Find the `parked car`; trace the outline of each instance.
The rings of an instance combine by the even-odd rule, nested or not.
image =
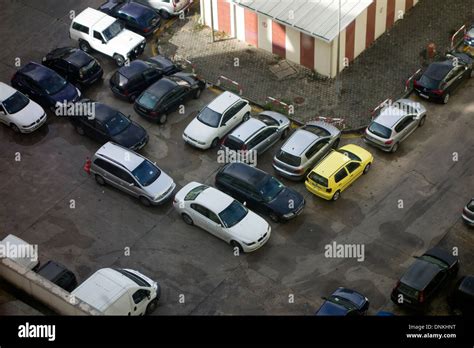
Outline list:
[[[147,144],[149,137],[145,129],[137,123],[131,120],[129,116],[127,117],[119,111],[102,103],[85,100],[82,103],[89,103],[94,113],[93,118],[86,115],[73,115],[68,118],[74,126],[78,134],[82,135],[86,135],[102,143],[110,141],[134,151],[140,150]]]
[[[356,291],[341,287],[340,287],[328,298],[323,298],[325,301],[315,314],[318,316],[361,316],[366,315],[370,304],[368,298]]]
[[[180,72],[163,78],[156,82],[145,90],[135,101],[134,108],[137,113],[141,116],[164,125],[168,118],[168,114],[178,109],[180,105],[183,105],[185,101],[191,97],[198,99],[205,88],[205,83],[199,79],[194,75]]]
[[[215,186],[220,190],[231,196],[247,206],[255,212],[267,215],[275,222],[289,220],[296,217],[302,212],[305,205],[305,201],[302,195],[296,191],[284,185],[274,177],[264,171],[243,163],[229,163],[223,167],[216,175],[215,180]]]
[[[304,179],[306,174],[315,165],[332,149],[337,147],[340,141],[341,133],[336,127],[327,123],[318,121],[308,123],[301,128],[295,131],[292,135],[283,145],[273,158],[273,167],[278,174],[288,179],[296,180],[300,180]]]
[[[230,131],[242,122],[247,121],[250,117],[251,108],[249,102],[230,92],[226,91],[217,97],[201,110],[186,128],[183,133],[183,140],[187,143],[198,148],[203,149],[213,148],[217,146],[222,138]]]
[[[466,29],[466,32],[464,36],[464,43],[465,45],[470,47],[474,47],[474,25],[473,23],[467,31]]]
[[[194,0],[133,0],[141,3],[151,7],[157,11],[163,18],[167,19],[173,16],[179,15],[185,11],[190,7]]]
[[[158,283],[139,272],[131,269],[120,269],[104,268],[97,271],[76,288],[71,294],[76,298],[90,305],[105,315],[138,316],[152,313],[156,310],[161,294],[161,289]]]
[[[161,26],[161,19],[157,12],[151,8],[135,2],[125,2],[122,0],[109,0],[99,7],[99,10],[111,16],[116,18],[122,22],[126,28],[139,34],[145,37],[149,36],[155,32]]]
[[[168,76],[180,71],[180,68],[168,59],[162,56],[157,56],[147,59],[146,61],[140,60],[135,60],[117,70],[112,76],[109,81],[112,92],[117,96],[132,102],[147,88],[151,85],[156,82],[164,76]]]
[[[342,192],[346,189],[362,175],[368,172],[374,160],[372,154],[359,146],[352,144],[344,146],[337,150],[333,150],[317,165],[312,170],[308,175],[305,184],[306,188],[312,193],[324,199],[335,201],[339,199]]]
[[[241,252],[249,252],[257,250],[267,242],[270,237],[271,231],[270,225],[262,218],[228,195],[214,188],[195,182],[191,182],[184,187],[176,194],[173,204],[177,211],[188,225],[195,225],[230,244],[235,251],[235,247]]]
[[[55,49],[42,58],[42,64],[55,71],[68,81],[80,87],[86,87],[91,85],[102,78],[103,74],[103,70],[99,62],[93,57],[87,53],[79,49],[70,47],[64,47]]]
[[[463,210],[462,215],[463,221],[468,225],[472,227],[474,227],[474,198],[472,198],[466,205]]]
[[[68,82],[62,77],[54,71],[42,65],[32,62],[30,62],[16,72],[11,79],[11,85],[18,90],[39,104],[52,110],[58,105],[55,104],[67,102],[73,103],[79,100],[81,96],[81,92],[75,86]]]
[[[95,177],[96,182],[100,185],[110,184],[112,186],[139,199],[142,204],[146,206],[162,204],[171,196],[176,186],[172,179],[154,163],[137,153],[114,143],[108,142],[97,151],[92,158],[90,171]]]
[[[454,289],[448,297],[448,303],[452,312],[456,314],[460,314],[468,316],[474,316],[474,276],[463,276],[457,283]]]
[[[410,135],[419,127],[424,125],[426,118],[426,108],[419,103],[414,102],[408,99],[398,99],[395,103],[383,108],[377,117],[371,121],[365,132],[364,141],[369,144],[387,152],[395,152],[398,150],[400,143],[406,139]]]
[[[11,129],[17,133],[30,133],[39,128],[45,123],[47,119],[46,114],[42,107],[17,90],[2,82],[0,82],[0,122],[11,128]]]
[[[77,286],[77,281],[76,277],[73,272],[68,269],[64,266],[54,261],[50,260],[43,265],[38,269],[37,273],[58,286],[69,292],[73,291]]]
[[[427,99],[441,102],[445,104],[448,103],[450,96],[463,81],[471,77],[473,69],[473,60],[467,55],[463,53],[455,53],[455,54],[447,56],[445,60],[431,63],[423,73],[414,80],[414,91],[421,97]]]
[[[129,30],[124,28],[123,24],[118,20],[98,10],[87,8],[75,17],[72,21],[69,31],[70,38],[78,42],[80,49],[86,52],[98,51],[114,59],[118,66],[123,66],[127,60],[132,60],[142,54],[146,46],[146,42],[144,37]]]
[[[258,154],[262,154],[280,139],[284,139],[288,136],[290,123],[289,119],[285,116],[276,112],[270,111],[265,111],[258,114],[255,118],[251,118],[243,123],[239,126],[227,136],[224,139],[222,143],[222,147],[235,151],[253,151]]]
[[[421,256],[416,258],[415,262],[410,266],[394,287],[391,294],[391,300],[397,305],[409,307],[416,309],[425,309],[429,302],[440,289],[447,285],[448,281],[453,278],[457,274],[459,267],[459,261],[457,257],[446,251],[440,248],[435,247],[427,251]]]

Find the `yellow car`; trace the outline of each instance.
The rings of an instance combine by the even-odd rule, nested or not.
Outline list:
[[[354,144],[350,144],[344,146],[337,150],[333,150],[317,165],[316,165],[308,175],[305,184],[306,188],[314,194],[327,200],[335,200],[339,199],[341,193],[360,176],[368,172],[374,159],[371,153],[364,149]]]

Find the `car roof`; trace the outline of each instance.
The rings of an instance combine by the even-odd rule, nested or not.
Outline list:
[[[130,3],[125,3],[121,8],[120,6],[119,12],[125,13],[125,14],[129,15],[134,18],[138,18],[142,16],[148,12],[155,12],[154,10],[148,7],[138,3],[134,2],[128,2]]]
[[[333,150],[313,169],[314,172],[326,178],[328,178],[332,175],[343,166],[347,163],[351,161],[351,159],[345,155],[337,151]]]
[[[261,182],[271,174],[269,174],[261,170],[246,164],[237,162],[235,163],[231,163],[225,166],[221,173],[230,175],[248,183],[257,188]]]
[[[400,282],[407,285],[412,288],[416,290],[423,290],[433,279],[441,270],[439,266],[424,260],[420,259],[416,259],[416,260],[405,273],[400,280]]]
[[[94,118],[101,122],[106,122],[111,118],[116,115],[119,111],[105,104],[98,102],[94,102],[94,108],[95,113],[94,114]]]
[[[95,154],[95,156],[105,158],[113,161],[114,162],[119,163],[124,167],[130,171],[132,171],[140,165],[144,160],[141,156],[125,148],[111,142],[106,142]],[[125,160],[125,153],[127,153],[127,160]]]
[[[231,106],[241,99],[240,97],[230,92],[226,91],[225,91],[209,103],[207,107],[218,113],[222,114],[223,113]]]
[[[79,49],[73,49],[73,50],[68,53],[68,54],[64,55],[63,59],[75,66],[79,68],[84,66],[91,62],[93,58],[85,52]]]
[[[258,131],[266,127],[265,123],[259,120],[254,118],[250,118],[250,119],[243,123],[236,129],[231,133],[232,136],[237,138],[245,142],[246,140]]]
[[[349,311],[350,310],[341,304],[332,302],[333,301],[326,300],[320,308],[316,314],[319,315],[340,316],[344,316],[348,314]]]
[[[133,60],[129,65],[125,65],[121,67],[118,71],[119,73],[129,79],[141,73],[150,67],[147,63],[143,61],[138,59],[139,60]]]
[[[396,124],[397,124],[399,120],[408,114],[406,111],[395,106],[391,105],[382,109],[382,110],[379,114],[374,120],[374,122],[375,122],[386,127],[391,128]]]
[[[73,21],[86,26],[90,28],[93,27],[97,30],[101,31],[107,27],[115,21],[116,19],[98,10],[88,7],[75,17]]]
[[[453,60],[449,59],[441,62],[435,62],[431,63],[425,72],[423,74],[434,80],[440,81],[441,80],[452,70],[453,66]]]
[[[161,68],[169,67],[174,65],[174,64],[171,60],[166,57],[161,55],[156,55],[158,56],[149,57],[148,56],[147,61]]]
[[[27,64],[22,68],[17,72],[19,72],[24,75],[29,77],[35,81],[39,81],[56,73],[52,70],[44,66],[34,62],[30,62]]]
[[[178,86],[176,82],[169,79],[165,77],[159,80],[152,85],[146,89],[146,92],[149,92],[155,96],[159,99],[160,99],[169,92]]]
[[[0,102],[2,102],[8,98],[12,95],[17,92],[17,90],[10,86],[2,82],[0,82]]]
[[[306,149],[312,144],[316,142],[316,140],[320,138],[315,134],[303,129],[298,129],[287,141],[282,147],[281,150],[292,155],[301,156]]]
[[[208,188],[201,192],[197,197],[194,202],[202,205],[213,211],[214,213],[218,214],[230,205],[234,200],[233,198],[222,192],[212,187],[208,187]]]

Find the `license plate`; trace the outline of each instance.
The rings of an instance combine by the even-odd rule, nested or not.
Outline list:
[[[419,95],[424,98],[429,99],[429,96],[426,95],[422,93],[419,94]]]

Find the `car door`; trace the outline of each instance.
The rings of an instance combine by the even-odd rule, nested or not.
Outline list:
[[[50,105],[51,103],[48,97],[44,91],[45,90],[41,89],[35,81],[28,77],[26,77],[25,80],[25,85],[27,93],[25,93],[26,95],[30,97],[38,103],[42,105]]]
[[[348,182],[349,182],[348,185],[349,185],[355,181],[363,172],[363,169],[361,163],[357,161],[351,161],[346,165],[346,169],[349,175]]]
[[[235,109],[232,107],[225,111],[221,119],[221,121],[220,125],[218,129],[218,133],[219,138],[220,138],[226,134],[233,128],[235,124],[237,124],[236,120]]]
[[[162,112],[164,113],[168,113],[173,112],[178,104],[178,97],[179,99],[178,93],[178,89],[175,89],[171,91],[163,98],[162,106],[163,110]]]
[[[218,218],[217,215],[205,207],[196,203],[194,203],[189,206],[193,212],[192,214],[194,223],[198,226],[217,237],[223,239],[222,227]]]
[[[110,140],[110,138],[107,132],[105,125],[101,122],[99,120],[95,119],[96,120],[91,120],[92,126],[93,127],[90,127],[91,136],[95,138],[98,142],[104,143]]]
[[[150,291],[145,289],[137,289],[132,295],[133,311],[134,315],[144,315],[146,312],[146,308],[148,303],[148,299],[150,295]]]
[[[0,122],[3,123],[8,126],[10,125],[11,119],[9,115],[6,110],[0,102]]]
[[[305,157],[306,157],[308,161],[306,165],[304,166],[308,167],[312,167],[321,160],[324,155],[328,152],[330,148],[328,139],[323,138],[318,141],[314,144],[310,146],[310,147],[305,153]]]
[[[338,170],[334,176],[335,187],[334,192],[338,191],[338,190],[342,192],[344,190],[349,186],[350,182],[350,178],[348,173],[345,167],[343,167],[339,170]]]
[[[131,175],[121,168],[115,167],[115,173],[114,175],[118,178],[117,182],[119,189],[135,197],[139,197],[142,191],[141,192],[141,187],[139,186],[135,180]]]
[[[452,72],[453,74],[453,81],[452,85],[451,90],[453,90],[458,87],[463,80],[465,76],[465,68],[463,65],[459,65],[455,67]]]
[[[278,128],[276,127],[269,127],[262,132],[262,136],[264,140],[261,143],[261,148],[257,150],[259,154],[263,153],[265,151],[273,145],[279,137]]]
[[[138,84],[138,88],[142,90],[146,88],[161,78],[161,73],[155,69],[151,68],[146,70],[142,73],[142,77],[140,80]]]
[[[395,141],[400,142],[404,140],[409,134],[410,129],[411,129],[410,125],[414,125],[414,121],[413,117],[414,116],[408,115],[404,117],[403,117],[394,128],[397,134]]]
[[[96,50],[100,52],[106,52],[106,45],[107,47],[105,40],[100,32],[99,32],[95,30],[94,29],[92,37],[89,42],[91,47]]]

